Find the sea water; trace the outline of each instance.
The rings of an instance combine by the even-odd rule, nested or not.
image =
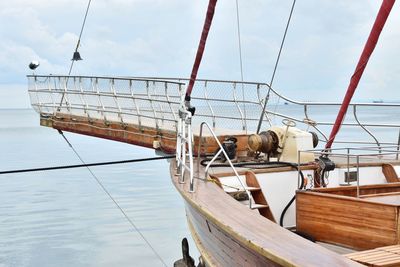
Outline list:
[[[86,168],[60,170],[0,175],[0,266],[164,266],[142,238],[128,222],[110,199],[102,190]],[[184,236],[189,238],[192,256],[197,259],[198,255],[187,227],[183,201],[170,180],[168,160],[155,161],[97,167],[90,168],[169,267],[174,261],[181,258],[181,241]],[[0,171],[75,164],[81,163],[68,145],[56,130],[39,126],[39,115],[31,109],[0,109]],[[65,132],[66,136],[86,163],[155,157],[153,150],[122,143],[79,135]]]
[[[127,221],[85,168],[0,175],[0,266],[162,266],[162,264],[142,238]],[[97,167],[90,168],[96,175],[168,266],[172,266],[174,261],[181,258],[181,239],[188,236],[192,255],[196,260],[199,255],[190,237],[185,216],[183,201],[170,181],[168,160],[155,161]],[[39,115],[31,109],[0,109],[0,171],[75,164],[81,163],[68,145],[56,130],[39,126]],[[155,157],[153,150],[122,143],[64,132],[67,137],[86,163]],[[368,106],[358,114],[360,121],[397,124],[400,113],[397,107],[384,107],[373,113]],[[332,121],[337,111],[337,107],[309,110],[311,118],[321,121]],[[374,132],[377,136],[394,143],[398,142],[398,128],[377,128]],[[356,132],[354,127],[347,127],[348,131],[338,137],[350,137],[354,140],[374,140],[366,133]],[[302,116],[303,108],[292,105],[283,105],[278,107],[295,116]],[[347,120],[354,121],[349,114]],[[280,123],[279,119],[274,119],[274,123]],[[269,126],[264,122],[263,129]]]

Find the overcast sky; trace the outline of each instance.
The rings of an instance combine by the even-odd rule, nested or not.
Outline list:
[[[76,64],[72,74],[87,75],[142,76],[160,76],[189,77],[204,19],[208,0],[93,0],[82,39],[80,50],[83,60]],[[295,100],[341,100],[378,11],[381,1],[373,0],[338,0],[332,1],[310,0],[299,0],[296,5],[275,82],[273,87]],[[25,75],[30,73],[27,66],[32,59],[41,61],[38,74],[66,74],[77,41],[87,2],[83,0],[15,0],[0,2],[0,108],[28,106]],[[269,82],[292,1],[282,0],[239,0],[240,11],[244,74],[245,80],[252,81]],[[399,101],[400,96],[397,92],[400,84],[400,26],[400,7],[397,2],[394,7],[355,96],[359,100],[381,99]],[[240,79],[235,0],[219,0],[204,57],[199,73],[200,78]]]

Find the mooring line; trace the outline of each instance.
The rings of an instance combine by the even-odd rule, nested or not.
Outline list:
[[[98,178],[89,167],[90,166],[85,166],[95,180],[102,189],[109,197],[127,220],[135,230],[142,238],[153,252],[163,265],[167,267],[168,266],[155,249],[145,237],[134,223],[128,216],[122,208],[112,196]],[[58,130],[58,131],[73,151],[80,160],[84,165],[89,165],[84,162],[84,161],[66,137],[61,130]]]
[[[57,166],[49,167],[35,168],[25,169],[21,169],[4,171],[0,171],[0,175],[6,174],[21,173],[29,172],[46,171],[64,169],[79,168],[86,167],[101,166],[108,165],[123,164],[139,162],[151,161],[158,160],[166,159],[175,158],[175,156],[162,156],[164,157],[159,157],[145,158],[128,160],[116,161],[101,162],[95,163],[82,164],[70,165]]]

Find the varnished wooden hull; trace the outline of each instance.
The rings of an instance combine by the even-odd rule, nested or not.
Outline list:
[[[194,240],[207,266],[360,266],[359,264],[296,235],[259,215],[257,211],[251,210],[228,195],[214,183],[195,179],[195,192],[189,192],[189,182],[182,184],[178,182],[178,177],[175,173],[175,166],[173,161],[170,169],[173,183],[182,196],[185,203],[188,223]]]
[[[54,116],[41,117],[40,122],[42,126],[50,127],[59,130],[106,139],[127,143],[143,147],[152,148],[156,149],[168,154],[174,154],[176,150],[176,132],[174,131],[145,126],[140,126],[137,124],[132,124],[110,121],[106,123],[100,119],[89,119],[86,117],[62,113],[58,113]],[[203,142],[205,146],[201,153],[213,153],[217,148],[217,144],[211,136],[203,135]],[[239,140],[247,140],[247,136],[240,131],[234,132],[226,130],[228,136],[234,136]],[[198,144],[200,140],[198,136],[194,136],[194,153],[197,154]],[[247,146],[243,143],[237,147],[237,151],[246,151]],[[226,135],[220,135],[219,138],[221,142],[225,139]]]
[[[270,260],[243,246],[239,241],[235,239],[225,231],[210,221],[187,202],[186,203],[186,211],[189,227],[193,238],[207,266],[280,266],[280,265]]]

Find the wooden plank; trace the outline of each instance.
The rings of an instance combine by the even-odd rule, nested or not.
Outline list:
[[[400,251],[400,245],[394,245],[392,246],[379,247],[375,249],[347,254],[345,256],[351,259],[366,265],[371,266],[389,267],[394,266],[400,266],[400,254],[395,253],[395,251]]]
[[[80,116],[61,113],[57,113],[54,117],[42,117],[40,122],[42,126],[51,127],[55,129],[91,136],[123,142],[145,147],[149,148],[153,148],[154,142],[160,146],[155,148],[167,153],[175,153],[176,145],[176,131],[153,127],[149,123],[140,125],[132,123],[123,123],[120,121],[106,121],[103,119],[90,119],[84,116]],[[218,136],[219,141],[223,142],[226,137],[233,136],[238,139],[237,146],[237,150],[239,154],[247,151],[247,134],[243,131],[222,130]],[[217,141],[206,132],[202,140],[205,145],[201,153],[214,153],[218,148]],[[198,146],[200,138],[195,133],[194,140],[194,153],[197,154]],[[144,117],[142,120],[146,121]]]
[[[51,127],[55,129],[77,133],[106,139],[128,143],[149,148],[153,148],[153,142],[157,140],[160,144],[160,150],[167,153],[174,153],[176,144],[176,136],[174,132],[165,130],[161,132],[154,128],[129,124],[123,124],[120,122],[105,122],[104,120],[94,119],[89,119],[85,117],[73,116],[65,114],[57,114],[52,117],[41,118],[41,125]]]
[[[396,244],[398,239],[398,223],[397,206],[387,205],[379,203],[374,203],[369,201],[336,195],[302,191],[298,191],[296,195],[296,209],[297,230],[313,237],[319,241],[341,245],[358,250],[367,249]]]
[[[398,254],[400,254],[400,246],[396,245],[388,247],[387,247],[383,250]],[[377,249],[380,250],[380,248]]]
[[[264,205],[267,207],[259,208],[258,209],[259,213],[263,216],[274,222],[276,222],[276,221],[270,209],[267,201],[262,191],[255,175],[252,171],[247,171],[245,175],[246,177],[246,182],[248,186],[255,187],[259,188],[261,190],[255,191],[251,191],[251,194],[253,198],[255,203],[258,204]]]
[[[363,185],[359,187],[360,193],[360,195],[364,195],[379,194],[385,193],[400,192],[400,183],[391,183],[387,184],[379,184],[367,185]],[[312,192],[318,192],[331,194],[347,196],[356,197],[357,195],[357,186],[342,186],[342,187],[320,188],[311,189]]]
[[[383,193],[373,194],[360,195],[360,198],[371,198],[384,196],[399,195],[400,195],[400,192],[391,192],[387,193]]]
[[[383,165],[382,163],[382,171],[388,183],[400,182],[398,181],[400,181],[396,172],[393,166],[394,165],[384,163]]]
[[[187,215],[189,220],[195,231],[203,246],[207,248],[206,250],[214,256],[219,264],[216,266],[279,266],[279,265],[249,249],[244,248],[231,236],[222,231],[219,227],[212,222],[208,220],[189,205],[187,205]]]
[[[248,250],[267,259],[282,266],[361,266],[358,264],[337,254],[307,240],[291,232],[268,220],[256,213],[232,198],[218,187],[216,184],[199,180],[195,180],[195,193],[189,193],[189,183],[181,184],[178,181],[178,176],[174,175],[175,165],[175,161],[172,161],[170,169],[173,182],[179,192],[190,209],[190,213],[194,214],[198,213],[202,217],[196,217],[201,225],[206,225],[207,220],[210,224],[211,232],[204,227],[199,235],[204,235],[203,240],[212,239],[211,233],[221,234],[228,237],[230,241],[220,242],[218,246],[214,247],[212,241],[202,243],[204,249],[208,251],[211,258],[215,261],[220,258],[219,254],[234,247],[236,252],[241,255],[241,259],[245,262],[249,259],[243,258],[244,252],[241,250]],[[236,265],[224,265],[224,262],[217,262],[216,266],[238,266]],[[204,175],[201,169],[200,176]],[[241,266],[249,266],[245,264]]]

